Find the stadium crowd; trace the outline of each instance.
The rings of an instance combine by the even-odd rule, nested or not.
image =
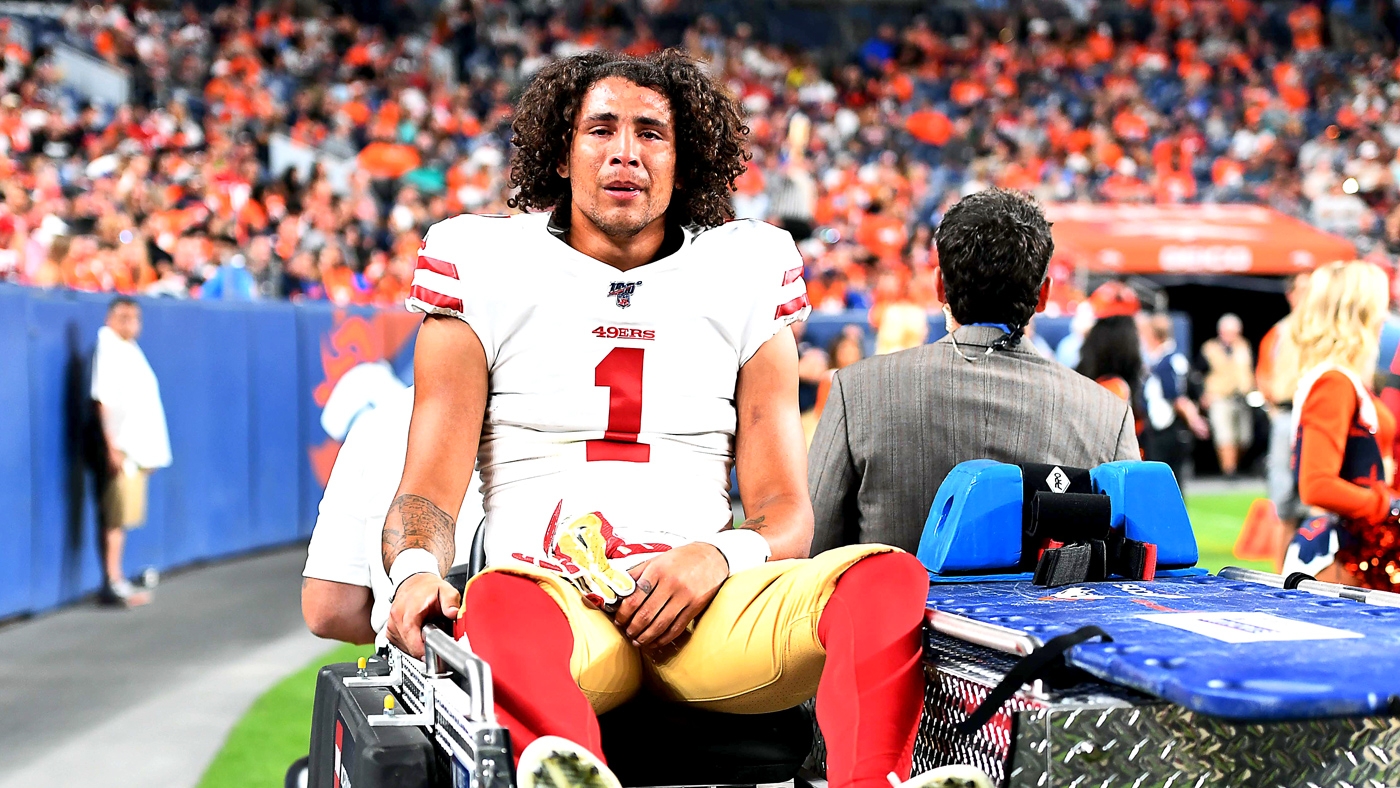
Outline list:
[[[431,17],[400,1],[388,26],[363,26],[316,4],[243,2],[202,14],[192,6],[164,12],[142,3],[72,3],[62,15],[60,38],[130,72],[134,99],[121,107],[88,102],[66,84],[40,36],[30,50],[6,23],[0,77],[0,278],[39,286],[210,298],[285,298],[388,305],[402,303],[424,229],[456,212],[505,212],[512,98],[549,58],[597,46],[643,55],[666,45],[681,45],[728,85],[749,114],[753,160],[734,197],[738,216],[769,219],[793,231],[808,264],[808,287],[816,310],[871,309],[874,324],[891,302],[938,309],[932,286],[933,230],[952,201],[990,185],[1027,190],[1043,201],[1250,202],[1269,205],[1346,236],[1377,258],[1400,251],[1400,63],[1394,53],[1400,22],[1390,4],[1292,2],[1149,0],[988,3],[947,8],[899,28],[887,24],[848,57],[831,60],[762,40],[747,23],[726,28],[708,15],[677,25],[668,3],[582,4],[568,13],[537,3],[452,3]],[[276,134],[357,164],[342,183],[325,170],[271,172],[269,152]],[[1065,288],[1053,308],[1069,309],[1081,295]]]

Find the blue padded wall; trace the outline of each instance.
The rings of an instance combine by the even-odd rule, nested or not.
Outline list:
[[[328,306],[281,303],[217,303],[140,298],[145,326],[139,341],[158,378],[175,462],[152,476],[147,524],[129,534],[125,565],[130,574],[150,565],[162,570],[302,540],[310,534],[323,488],[322,478],[339,447],[320,428],[317,389],[324,395],[353,364],[388,360],[407,382],[416,319],[398,311],[336,310]],[[0,549],[0,618],[45,610],[94,592],[101,586],[94,464],[101,460],[90,396],[91,357],[110,296],[0,286]]]

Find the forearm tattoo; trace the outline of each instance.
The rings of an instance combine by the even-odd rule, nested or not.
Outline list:
[[[756,517],[749,518],[742,523],[739,527],[745,529],[761,532],[767,528],[765,515],[760,515]]]
[[[445,576],[450,568],[455,552],[455,520],[425,497],[411,494],[404,494],[395,499],[388,510],[382,534],[382,560],[387,573],[400,552],[409,549],[425,549],[437,558],[441,573]]]

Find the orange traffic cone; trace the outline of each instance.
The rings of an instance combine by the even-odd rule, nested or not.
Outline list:
[[[1242,528],[1233,548],[1233,555],[1240,560],[1266,560],[1271,561],[1275,559],[1275,543],[1282,526],[1273,502],[1266,498],[1259,498],[1252,502],[1243,523]]]

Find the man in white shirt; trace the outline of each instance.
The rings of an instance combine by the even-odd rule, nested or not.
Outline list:
[[[349,427],[326,486],[309,546],[302,589],[302,612],[309,629],[318,636],[354,643],[385,642],[381,636],[389,613],[391,587],[380,557],[381,528],[403,471],[414,392],[411,387],[394,394],[356,416]],[[456,564],[465,563],[476,528],[483,515],[478,477],[472,479],[457,518]]]
[[[143,525],[146,517],[147,485],[151,471],[171,465],[171,450],[157,378],[136,341],[141,331],[141,309],[135,300],[119,295],[109,306],[106,323],[99,331],[93,362],[91,391],[106,443],[105,477],[101,483],[101,514],[107,598],[128,605],[141,605],[150,601],[149,592],[138,592],[126,578],[122,564],[126,530]]]

